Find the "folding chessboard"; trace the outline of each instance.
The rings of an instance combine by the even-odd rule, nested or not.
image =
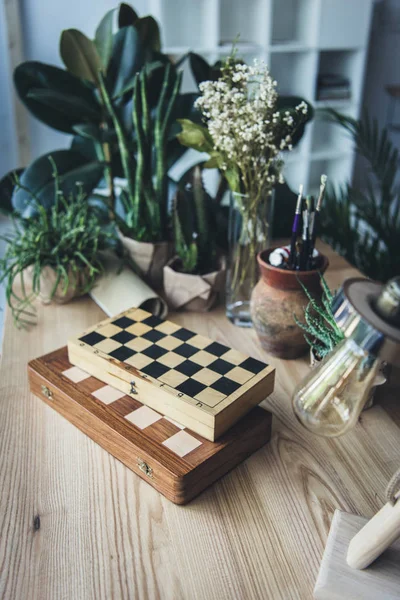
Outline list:
[[[104,321],[68,342],[69,359],[71,363],[156,410],[182,423],[209,440],[213,441],[254,406],[258,404],[272,392],[274,383],[274,369],[266,364],[169,321],[164,321],[140,309],[133,308],[118,316]]]
[[[184,504],[267,442],[270,438],[272,415],[258,406],[253,409],[214,444],[178,423],[160,414],[132,397],[88,374],[68,361],[67,349],[63,348],[29,363],[29,379],[32,392],[39,397],[168,498],[177,504]]]

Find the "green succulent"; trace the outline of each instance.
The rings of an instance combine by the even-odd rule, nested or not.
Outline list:
[[[337,324],[332,311],[332,304],[333,296],[322,274],[321,281],[323,291],[320,303],[312,296],[304,285],[300,282],[305,293],[309,301],[304,312],[305,323],[300,322],[294,315],[295,322],[304,332],[305,339],[316,356],[321,359],[332,351],[339,342],[344,338],[344,334]]]
[[[116,233],[109,227],[105,227],[99,209],[90,204],[79,182],[67,195],[62,189],[55,162],[50,158],[54,175],[55,200],[51,207],[45,208],[42,203],[35,195],[31,193],[30,204],[35,212],[27,219],[17,214],[13,216],[14,232],[1,238],[8,243],[4,258],[0,260],[0,283],[5,282],[7,302],[11,309],[14,321],[19,326],[25,326],[35,323],[35,310],[32,303],[41,291],[41,276],[44,268],[49,267],[55,272],[55,280],[50,295],[50,299],[54,297],[60,286],[62,295],[66,294],[70,286],[77,287],[78,293],[84,294],[92,288],[97,277],[103,269],[102,251],[112,248],[116,245]],[[26,288],[25,279],[28,268],[31,272],[32,284],[30,291]],[[20,190],[24,186],[16,176],[15,186]],[[25,187],[25,192],[29,195],[29,190]]]

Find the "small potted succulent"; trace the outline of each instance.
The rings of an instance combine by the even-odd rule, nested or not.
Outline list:
[[[323,291],[320,303],[315,299],[304,285],[302,287],[309,301],[304,311],[305,324],[301,322],[295,317],[296,324],[304,331],[304,337],[310,347],[310,366],[313,367],[326,357],[344,338],[344,334],[337,324],[332,311],[332,301],[334,296],[327,285],[325,278],[321,274],[321,284]],[[377,375],[364,409],[368,409],[373,405],[375,398],[376,388],[386,383],[390,375],[390,367],[387,363],[383,362]]]
[[[304,311],[304,315],[305,323],[300,322],[296,315],[294,318],[298,326],[305,332],[304,337],[310,348],[310,364],[313,366],[331,352],[338,343],[344,339],[344,334],[337,324],[332,311],[332,305],[333,295],[329,288],[323,275],[321,275],[322,296],[318,302],[310,293],[306,286],[302,285],[303,290],[309,301]]]
[[[99,208],[90,204],[79,183],[77,183],[74,190],[67,195],[60,189],[58,173],[54,170],[55,194],[54,202],[48,209],[25,187],[18,177],[15,181],[16,190],[23,190],[30,199],[29,203],[32,213],[28,218],[18,213],[13,213],[14,231],[3,238],[8,243],[5,255],[0,261],[0,283],[5,283],[7,302],[11,309],[16,326],[25,326],[35,323],[35,310],[32,302],[38,297],[45,303],[53,301],[64,303],[77,296],[87,293],[94,285],[98,276],[103,270],[102,252],[114,248],[118,238],[112,229],[104,226]]]
[[[188,175],[185,185],[181,185],[177,192],[174,202],[173,217],[173,233],[176,255],[164,268],[164,290],[166,298],[171,308],[192,311],[207,311],[215,305],[224,286],[225,278],[225,267],[218,245],[220,227],[219,212],[220,208],[216,200],[211,198],[204,189],[200,167],[196,166]]]

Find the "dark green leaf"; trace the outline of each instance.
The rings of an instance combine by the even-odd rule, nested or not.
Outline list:
[[[116,17],[116,9],[109,10],[99,24],[96,30],[94,41],[104,69],[107,69],[110,57],[111,57],[113,41],[113,34],[114,20]]]
[[[75,122],[87,122],[99,123],[101,119],[101,113],[98,106],[90,104],[83,99],[53,90],[32,88],[27,95],[28,98],[36,101],[54,110],[58,110],[61,116],[67,114]]]
[[[29,97],[29,93],[41,89],[49,91],[51,90],[69,97],[73,97],[90,106],[92,111],[100,113],[100,108],[92,87],[88,85],[67,71],[56,67],[35,61],[22,63],[14,70],[14,83],[20,99],[32,114],[42,122],[53,128],[66,133],[73,133],[73,125],[82,122],[82,116],[77,120],[70,115],[68,111],[64,111],[56,105],[52,107],[34,98]]]
[[[20,177],[23,172],[23,169],[15,169],[4,176],[0,181],[0,212],[6,215],[10,215],[13,211],[12,200],[12,195],[14,190],[15,184],[15,177]]]
[[[51,155],[57,167],[60,187],[66,196],[76,188],[76,183],[80,182],[84,191],[88,193],[95,187],[103,173],[103,165],[98,162],[86,162],[81,154],[70,150],[56,150],[37,159],[25,170],[20,179],[21,185],[26,189],[19,189],[14,192],[12,202],[13,208],[26,217],[33,213],[31,200],[33,195],[44,207],[49,207],[54,203],[55,195],[55,188],[53,170],[49,159]]]
[[[140,40],[144,48],[148,48],[155,51],[160,51],[161,47],[161,43],[160,32],[158,24],[156,20],[151,16],[147,16],[138,19],[134,24],[139,33]]]
[[[122,92],[132,80],[134,76],[143,66],[144,57],[142,48],[137,31],[133,25],[120,30],[114,35],[112,53],[109,62],[107,72],[107,87],[112,97],[119,96]]]
[[[198,85],[203,82],[211,79],[211,67],[205,59],[201,56],[193,52],[189,52],[189,62],[192,74],[197,84]]]
[[[293,111],[301,102],[306,102],[308,109],[307,115],[300,114],[297,118],[297,123],[299,123],[295,130],[293,134],[291,134],[293,148],[297,145],[301,139],[304,133],[306,124],[314,117],[314,110],[311,104],[304,100],[304,98],[296,96],[278,96],[277,105],[277,109],[279,112],[283,112],[287,110]],[[296,124],[296,116],[292,111],[292,115],[295,119]]]
[[[124,3],[120,3],[118,10],[118,26],[120,29],[135,24],[139,18],[136,12],[131,5]]]
[[[60,40],[60,54],[63,61],[69,72],[80,78],[90,81],[98,85],[98,75],[99,71],[102,67],[102,63],[96,47],[95,43],[77,29],[69,29],[62,32]]]

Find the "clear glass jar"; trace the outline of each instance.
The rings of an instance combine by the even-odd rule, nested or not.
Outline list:
[[[349,338],[342,341],[331,354],[327,355],[316,368],[311,371],[295,390],[293,400],[293,408],[297,417],[304,426],[313,433],[328,437],[334,437],[339,436],[355,425],[364,406],[369,396],[369,392],[381,363],[377,357],[358,345],[353,339]]]
[[[251,327],[250,301],[251,293],[259,278],[257,259],[258,253],[270,247],[271,235],[271,222],[273,206],[273,191],[262,200],[255,203],[249,195],[230,192],[229,240],[229,249],[227,269],[226,292],[226,315],[234,325],[245,327]]]

